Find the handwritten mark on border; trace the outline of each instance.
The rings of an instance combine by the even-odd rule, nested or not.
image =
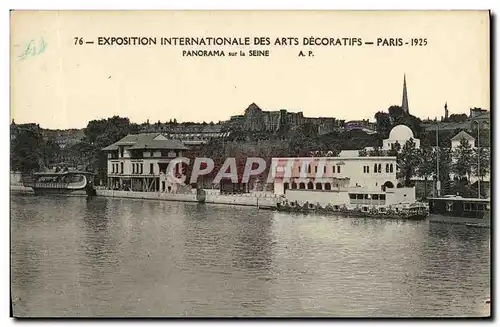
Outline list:
[[[16,43],[15,47],[20,47],[23,49],[21,54],[16,57],[20,60],[25,60],[31,57],[37,56],[41,54],[45,51],[47,47],[47,44],[42,36],[38,39],[32,39],[23,45],[17,44]]]

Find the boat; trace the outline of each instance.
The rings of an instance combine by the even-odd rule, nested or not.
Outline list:
[[[471,227],[490,228],[491,224],[490,199],[474,198],[464,198],[460,196],[446,196],[442,197],[429,198],[429,221],[433,223],[462,224]]]
[[[424,203],[415,200],[415,188],[388,188],[384,190],[370,190],[359,187],[352,187],[354,188],[335,189],[319,191],[313,190],[304,190],[288,189],[276,206],[278,211],[291,212],[309,213],[332,214],[337,216],[387,219],[410,220],[425,220],[429,214],[428,206]]]
[[[27,185],[24,185],[31,187],[36,195],[54,194],[75,195],[93,196],[97,194],[93,186],[93,182],[94,173],[81,171],[64,171],[62,172],[39,172],[33,174],[33,181]]]

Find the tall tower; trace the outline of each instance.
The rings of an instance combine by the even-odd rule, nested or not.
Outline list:
[[[406,77],[404,73],[403,93],[402,100],[402,109],[405,113],[409,114],[408,98],[407,94]]]
[[[447,102],[446,102],[444,107],[445,111],[445,121],[449,120],[448,119],[449,113],[447,105]]]

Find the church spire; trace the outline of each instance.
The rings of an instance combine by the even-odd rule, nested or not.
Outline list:
[[[405,113],[409,114],[408,98],[407,93],[406,79],[406,75],[404,74],[403,90],[402,103],[402,109]]]

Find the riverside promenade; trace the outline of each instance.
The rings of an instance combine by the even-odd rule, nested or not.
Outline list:
[[[188,193],[173,193],[151,192],[116,191],[113,190],[96,189],[97,195],[98,196],[125,198],[171,201],[190,202],[199,202],[216,204],[239,205],[261,207],[276,207],[278,199],[272,192],[256,191],[248,193],[236,194],[221,194],[220,190],[208,189],[203,189],[203,199],[200,199],[200,196],[195,189]]]
[[[151,192],[124,191],[110,190],[97,188],[96,191],[97,196],[106,197],[139,199],[167,201],[190,202],[195,202],[215,204],[240,205],[244,206],[265,207],[276,207],[276,203],[278,202],[278,198],[273,192],[257,191],[239,194],[221,194],[220,190],[210,189],[203,189],[202,198],[195,188],[191,192],[181,193]],[[11,194],[34,194],[33,189],[22,185],[10,185]]]

